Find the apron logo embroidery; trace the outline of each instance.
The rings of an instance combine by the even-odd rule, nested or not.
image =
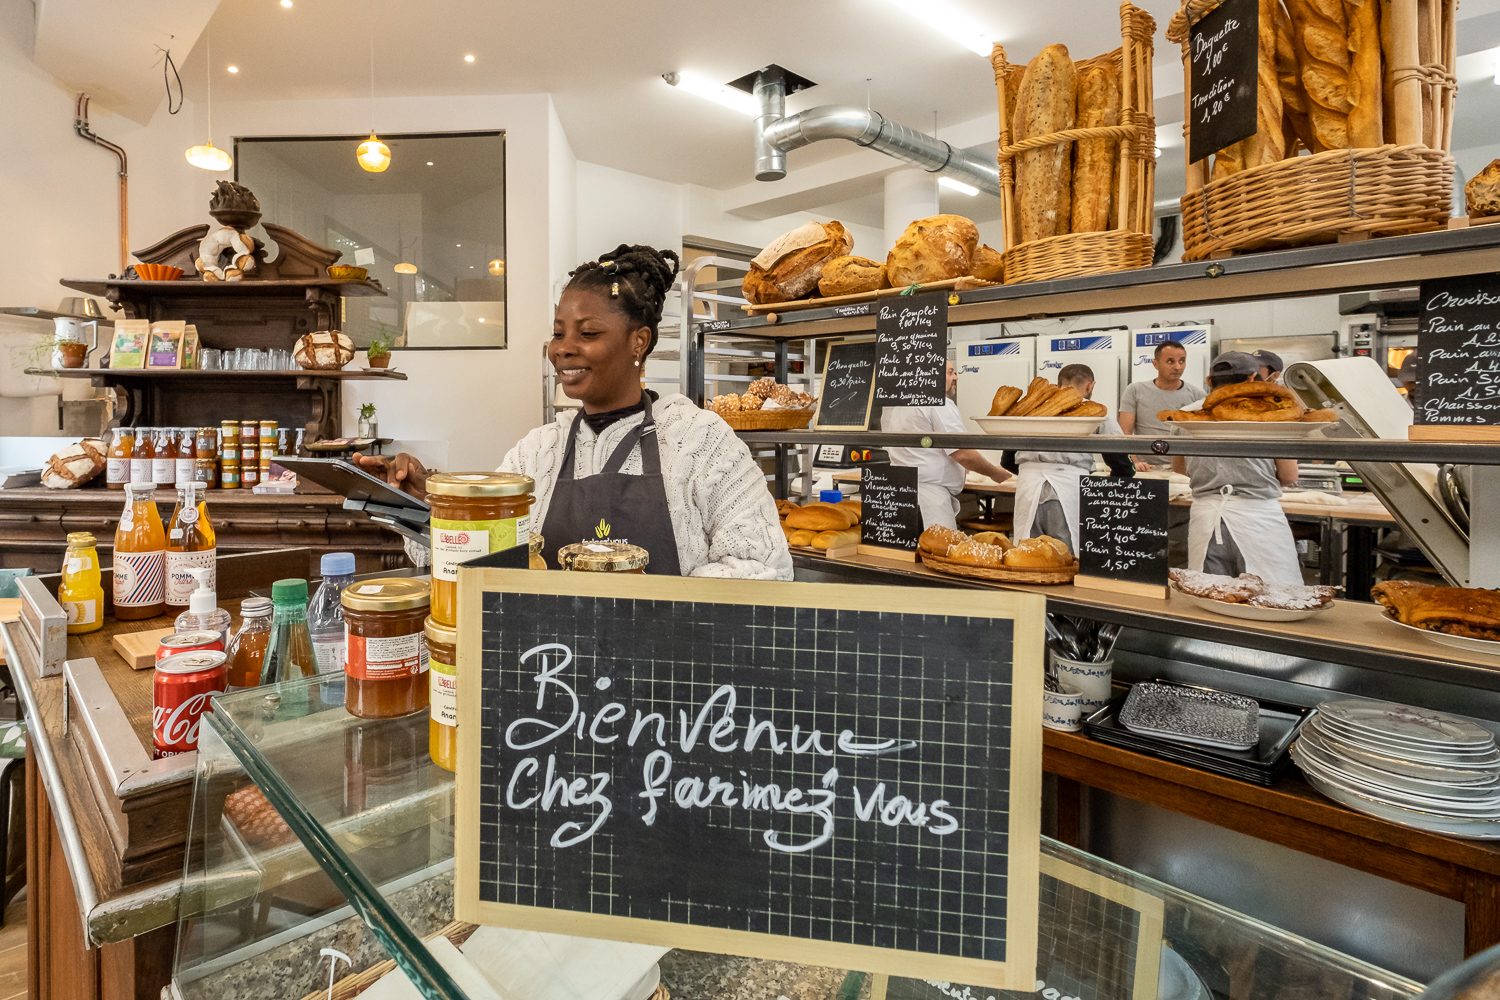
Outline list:
[[[602,539],[609,537],[611,526],[602,517],[599,523],[594,530],[597,538]]]

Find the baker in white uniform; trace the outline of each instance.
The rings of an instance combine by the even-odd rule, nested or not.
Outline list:
[[[1079,487],[1082,477],[1092,474],[1095,456],[1090,453],[1062,452],[1052,453],[1019,451],[1015,455],[1018,470],[1014,508],[1014,534],[1017,539],[1048,535],[1062,541],[1076,554],[1080,514]],[[1070,364],[1058,371],[1058,386],[1070,386],[1086,399],[1091,399],[1095,384],[1094,372],[1086,364]],[[1114,417],[1107,416],[1095,433],[1118,436],[1123,432]],[[1121,463],[1125,476],[1134,471],[1127,459]]]
[[[1173,456],[1173,470],[1190,478],[1193,499],[1188,532],[1188,568],[1232,577],[1248,572],[1269,583],[1300,586],[1304,583],[1291,529],[1279,501],[1284,487],[1298,479],[1297,460],[1277,459]],[[1209,392],[1223,385],[1260,380],[1260,363],[1256,357],[1244,352],[1225,352],[1215,358],[1208,373]],[[1183,409],[1200,409],[1201,401]]]
[[[924,528],[940,525],[956,529],[956,516],[959,509],[958,496],[964,485],[966,471],[971,471],[999,482],[1009,479],[1011,474],[990,462],[975,449],[901,448],[888,448],[891,464],[917,468],[918,472],[918,496]],[[952,398],[956,388],[956,369],[950,360],[946,369],[946,399],[941,406],[883,407],[881,414],[881,429],[888,433],[959,434],[967,432],[958,409]]]

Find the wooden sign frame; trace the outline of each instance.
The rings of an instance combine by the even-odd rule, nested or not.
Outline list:
[[[824,354],[823,382],[821,386],[818,411],[813,422],[814,429],[822,431],[868,431],[871,416],[873,412],[874,388],[874,373],[873,369],[866,398],[864,420],[858,424],[826,424],[821,422],[822,402],[827,395],[826,373],[828,361],[835,347],[847,344],[875,344],[876,338],[872,335],[832,339],[827,342]]]
[[[459,701],[456,824],[455,918],[469,922],[704,951],[1026,990],[1034,987],[1040,846],[1041,705],[1045,601],[1043,596],[1016,591],[955,591],[895,587],[492,569],[467,566],[459,568],[457,678],[464,695]],[[673,602],[1010,620],[1012,628],[1009,724],[993,732],[992,746],[1008,732],[1009,773],[1006,788],[1005,960],[892,948],[756,931],[480,900],[484,599],[489,593],[647,600]],[[611,820],[626,823],[637,793],[623,787],[614,793],[619,805]],[[835,809],[843,822],[855,821],[847,791]],[[850,771],[861,758],[841,752],[833,759]]]

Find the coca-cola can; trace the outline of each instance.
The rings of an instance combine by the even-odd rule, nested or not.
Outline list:
[[[154,679],[153,734],[154,759],[195,751],[198,745],[201,718],[208,709],[210,695],[227,689],[226,653],[221,650],[196,650],[171,655],[156,663]]]
[[[174,633],[161,639],[153,661],[158,664],[166,657],[184,652],[206,650],[225,651],[222,633],[215,630],[198,630],[193,631]]]

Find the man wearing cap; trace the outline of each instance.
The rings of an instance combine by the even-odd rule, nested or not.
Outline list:
[[[1259,380],[1275,383],[1281,383],[1284,366],[1281,356],[1266,350],[1257,350],[1252,355],[1258,363]]]
[[[1188,568],[1232,577],[1248,572],[1271,584],[1302,585],[1301,569],[1290,527],[1279,502],[1283,488],[1298,479],[1297,461],[1278,459],[1174,456],[1172,469],[1189,477],[1193,494],[1188,535]],[[1260,380],[1260,359],[1247,353],[1228,351],[1217,356],[1209,368],[1208,387],[1210,392],[1224,385]],[[1185,409],[1202,408],[1200,401]]]

